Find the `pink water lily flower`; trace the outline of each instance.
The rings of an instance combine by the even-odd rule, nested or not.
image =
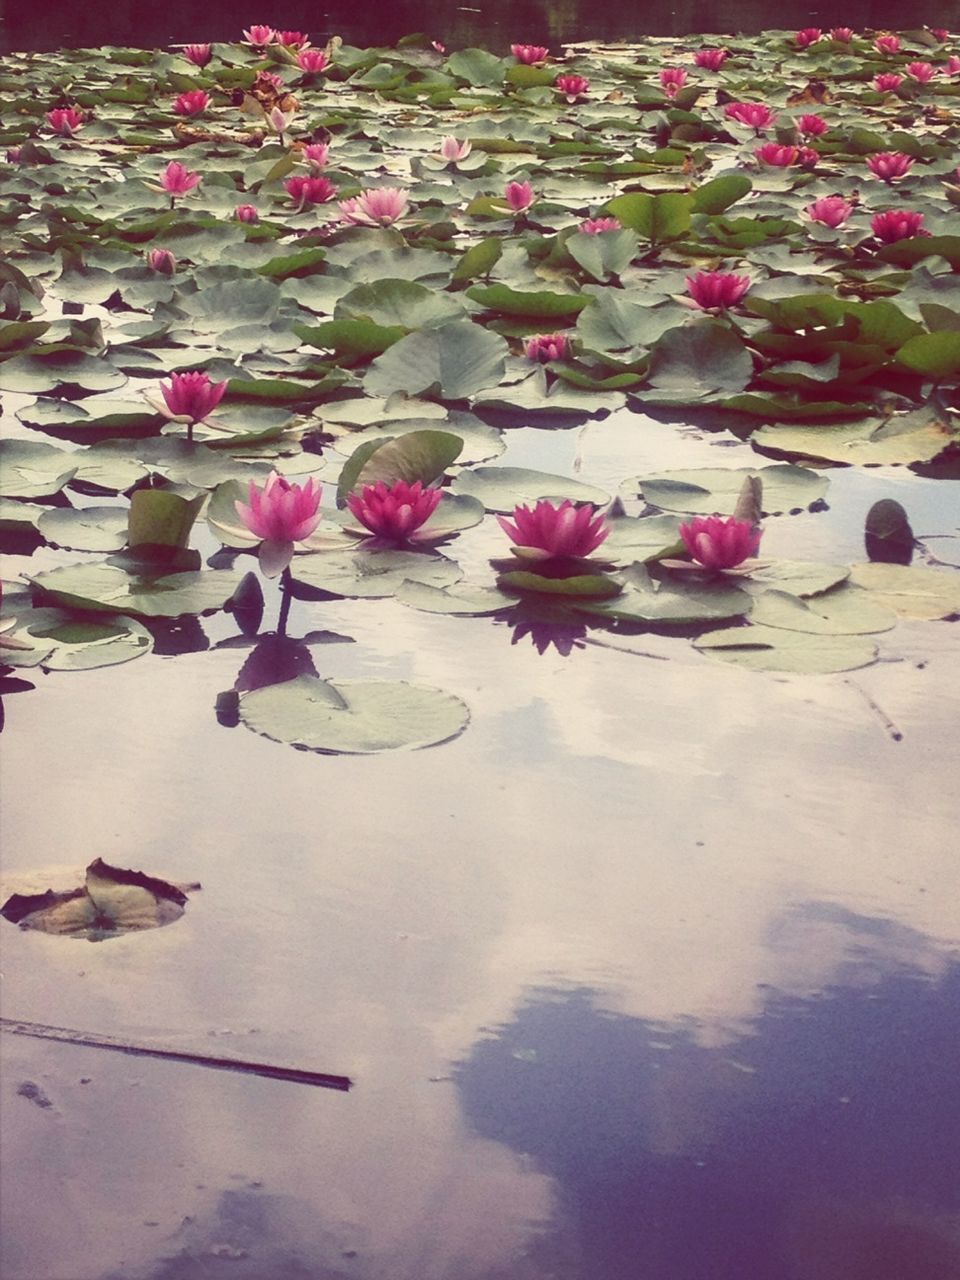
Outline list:
[[[704,48],[697,51],[694,55],[694,63],[698,67],[713,71],[719,71],[729,56],[729,50],[717,48]]]
[[[874,43],[875,48],[881,53],[891,55],[898,53],[901,48],[901,41],[898,35],[890,33],[879,35],[875,38]]]
[[[212,45],[209,43],[194,43],[184,46],[182,52],[184,57],[195,65],[202,68],[210,62],[212,57]]]
[[[801,134],[810,137],[815,137],[820,136],[829,130],[829,124],[821,117],[815,114],[804,114],[798,119],[797,126]]]
[[[871,228],[875,238],[885,244],[894,243],[902,239],[929,236],[930,232],[923,229],[924,215],[920,212],[904,210],[891,210],[875,215],[871,221]]]
[[[542,363],[570,358],[570,345],[568,336],[563,333],[554,333],[547,335],[540,335],[527,338],[524,343],[525,355],[529,360]]]
[[[935,38],[941,42],[945,42],[949,38],[950,34],[948,30],[944,28],[927,28]]]
[[[814,148],[804,145],[797,148],[797,156],[796,163],[800,166],[809,170],[814,169],[819,162],[821,156]]]
[[[834,195],[820,198],[806,207],[805,212],[811,220],[832,228],[838,228],[843,224],[853,211],[853,204],[842,197]]]
[[[955,75],[960,74],[960,55],[952,54],[948,59],[944,72],[945,75]]]
[[[550,54],[548,48],[531,44],[511,44],[511,53],[519,63],[527,65],[537,65],[545,62]]]
[[[176,260],[174,255],[169,249],[155,248],[146,251],[146,260],[149,268],[161,274],[171,275],[175,272]]]
[[[854,38],[854,30],[848,27],[835,27],[830,30],[830,36],[831,40],[841,43],[848,43]]]
[[[289,482],[273,470],[262,487],[251,481],[249,487],[247,504],[235,499],[235,509],[248,530],[261,540],[280,543],[292,543],[304,540],[312,534],[321,520],[319,509],[322,492],[321,485],[310,476],[304,485]]]
[[[913,165],[914,159],[905,154],[897,152],[880,152],[867,157],[867,166],[875,176],[888,183],[906,175]]]
[[[752,128],[758,132],[772,125],[778,114],[765,104],[741,102],[727,103],[724,109],[725,117]]]
[[[799,151],[797,147],[778,144],[774,142],[768,142],[755,149],[754,154],[757,160],[763,165],[773,167],[787,167],[797,163],[799,156]]]
[[[381,227],[393,225],[409,212],[409,190],[401,188],[384,187],[361,191],[359,196],[339,202],[339,206],[344,221],[354,225]]]
[[[305,49],[310,46],[310,42],[306,33],[293,30],[278,30],[275,34],[276,43],[291,49]]]
[[[301,159],[308,164],[311,169],[319,170],[327,165],[329,153],[329,146],[323,142],[304,145],[301,151]]]
[[[689,555],[700,565],[709,570],[720,571],[734,568],[756,555],[761,539],[761,531],[748,521],[732,517],[726,519],[716,516],[696,518],[679,526],[679,533]]]
[[[596,514],[596,509],[589,504],[578,507],[569,499],[557,505],[545,500],[539,500],[532,510],[526,505],[517,506],[512,513],[513,523],[504,516],[497,516],[498,523],[516,547],[522,548],[525,558],[544,560],[559,557],[580,558],[588,556],[607,538],[610,531],[604,517]]]
[[[204,90],[192,90],[183,93],[178,96],[173,105],[174,113],[184,116],[196,116],[202,114],[210,104],[210,97]]]
[[[243,31],[244,40],[254,48],[262,49],[275,42],[278,34],[273,28],[267,25],[254,25]]]
[[[526,212],[535,202],[536,198],[532,185],[529,181],[520,182],[514,181],[506,184],[504,198],[509,208],[516,213]]]
[[[441,157],[448,162],[456,162],[465,158],[471,153],[472,145],[469,140],[460,140],[453,136],[446,136],[441,139],[440,152]]]
[[[622,230],[622,225],[618,219],[614,217],[607,216],[587,219],[580,223],[580,232],[593,235]]]
[[[325,51],[311,48],[302,48],[297,57],[297,63],[301,70],[308,74],[317,74],[323,71],[329,64],[329,59]]]
[[[822,30],[817,27],[810,27],[797,31],[795,38],[796,47],[803,49],[808,47],[818,42],[822,39]]]
[[[295,175],[284,181],[284,186],[297,208],[302,210],[307,204],[320,204],[329,202],[336,196],[338,189],[329,179],[323,176],[311,176]]]
[[[741,300],[750,288],[751,280],[749,276],[717,271],[702,271],[686,278],[687,292],[698,307],[705,310],[732,307]]]
[[[180,162],[171,161],[162,172],[160,176],[160,185],[162,190],[171,195],[171,203],[178,196],[185,195],[197,187],[201,180],[200,173],[188,170]]]
[[[85,122],[86,117],[82,111],[75,107],[57,108],[46,113],[46,119],[49,127],[55,134],[65,137],[71,137]]]
[[[663,68],[659,74],[660,84],[666,94],[672,98],[687,82],[687,71],[683,68]]]
[[[905,65],[904,69],[907,75],[918,84],[925,84],[930,82],[934,78],[937,73],[933,65],[924,61],[913,61]]]
[[[873,83],[874,87],[880,93],[895,92],[903,82],[903,77],[896,73],[888,72],[886,73],[880,73],[874,77]]]
[[[259,222],[259,217],[258,210],[252,204],[241,204],[236,206],[235,211],[235,216],[238,221],[249,224]]]
[[[398,479],[389,487],[383,481],[364,486],[359,494],[351,493],[346,500],[348,508],[361,525],[383,541],[402,542],[410,538],[432,515],[441,499],[441,490],[437,488],[425,488],[420,480],[410,483]]]
[[[228,382],[212,383],[206,373],[199,370],[185,373],[173,373],[168,384],[161,384],[160,389],[166,407],[158,406],[168,418],[193,425],[204,421],[220,402],[227,389]]]
[[[564,74],[557,77],[554,83],[557,90],[571,103],[584,96],[589,92],[590,83],[587,78],[577,74]]]

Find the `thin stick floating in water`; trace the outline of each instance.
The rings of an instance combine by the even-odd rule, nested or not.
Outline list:
[[[353,1083],[349,1077],[238,1059],[218,1057],[175,1050],[122,1040],[115,1037],[0,1017],[0,1031],[81,1046],[110,1050],[136,1056],[143,1056],[254,1075],[291,1082],[348,1092]]]

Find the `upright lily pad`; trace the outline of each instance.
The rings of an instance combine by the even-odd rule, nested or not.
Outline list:
[[[431,394],[450,400],[466,399],[484,388],[496,386],[504,374],[507,345],[503,337],[464,320],[413,333],[394,344],[374,361],[364,381],[365,388],[370,394],[388,396],[400,391],[410,395]]]

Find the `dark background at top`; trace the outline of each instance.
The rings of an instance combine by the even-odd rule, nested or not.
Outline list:
[[[818,25],[825,28],[841,23],[857,28],[903,29],[927,24],[960,28],[959,0],[921,0],[905,8],[901,0],[845,0],[837,6],[822,0],[715,0],[676,0],[670,5],[651,0],[466,0],[441,0],[426,6],[422,0],[332,0],[325,4],[309,0],[112,0],[0,0],[0,47],[10,50],[51,50],[63,47],[95,47],[106,44],[157,47],[194,41],[230,41],[239,39],[243,28],[255,22],[308,32],[317,43],[336,33],[355,46],[390,45],[403,35],[423,30],[452,49],[478,44],[505,53],[512,41],[547,43],[556,49],[562,40],[634,39],[644,35],[678,35],[700,32],[735,33]]]

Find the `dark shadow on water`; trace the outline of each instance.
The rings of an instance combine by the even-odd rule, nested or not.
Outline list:
[[[747,1036],[721,1047],[702,1047],[690,1028],[660,1025],[606,1011],[601,992],[589,989],[539,992],[512,1021],[478,1044],[456,1073],[466,1117],[479,1135],[511,1146],[556,1180],[555,1226],[570,1262],[556,1274],[591,1280],[956,1280],[960,1275],[960,1089],[960,963],[940,963],[937,977],[900,963],[884,974],[876,971],[877,950],[901,952],[908,930],[827,907],[813,917],[817,927],[842,928],[850,941],[841,981],[806,999],[769,990]]]

